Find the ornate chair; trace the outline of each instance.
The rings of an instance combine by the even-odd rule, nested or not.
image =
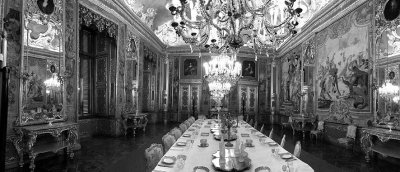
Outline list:
[[[286,140],[286,135],[283,135],[280,145],[282,146],[280,147],[284,147]]]
[[[146,172],[150,172],[155,168],[157,164],[161,159],[163,156],[163,148],[161,144],[156,144],[152,143],[150,147],[145,150],[146,169]]]
[[[273,132],[273,128],[272,128],[269,134],[269,138],[271,138],[272,140]]]
[[[249,123],[250,119],[250,115],[247,115],[246,118],[246,122]]]
[[[183,134],[187,129],[186,125],[183,123],[182,122],[179,126],[180,129]]]
[[[288,118],[288,121],[287,122],[283,122],[282,125],[282,130],[286,128],[291,128],[292,126],[292,121],[293,123],[292,116],[291,114]]]
[[[198,115],[198,119],[207,119],[206,115]]]
[[[299,141],[297,141],[295,146],[293,154],[295,155],[293,156],[297,156],[295,157],[300,158],[301,152],[301,142]]]
[[[345,146],[347,148],[351,147],[349,146],[354,146],[356,135],[356,131],[357,127],[354,125],[349,125],[347,128],[347,130],[346,137],[343,138],[339,138],[338,140],[339,144],[341,144]]]
[[[314,130],[310,131],[310,137],[311,139],[313,134],[314,135],[316,139],[317,140],[318,140],[318,136],[323,134],[324,128],[324,121],[318,121],[317,128]]]
[[[264,132],[265,128],[264,130],[264,124],[263,124],[260,130],[260,132],[264,134],[265,130]]]
[[[253,119],[250,119],[249,124],[249,125],[253,125]]]
[[[164,147],[166,153],[175,142],[176,141],[174,136],[167,133],[167,134],[162,137],[162,140]]]
[[[191,123],[189,124],[193,124],[195,122],[195,118],[192,116],[191,115],[188,119],[188,121]]]
[[[238,117],[239,121],[243,121],[244,120],[244,116],[243,115],[239,115]]]
[[[177,139],[178,141],[179,136],[180,138],[182,134],[182,131],[178,128],[177,127],[173,128],[170,132],[170,134],[174,136],[176,141]]]
[[[184,122],[184,123],[188,129],[191,125],[191,123],[187,120],[185,121]]]

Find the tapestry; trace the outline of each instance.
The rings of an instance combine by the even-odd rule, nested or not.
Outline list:
[[[281,91],[281,101],[289,102],[293,103],[294,107],[294,109],[299,110],[301,97],[300,99],[301,83],[301,64],[302,66],[301,59],[301,46],[298,46],[292,50],[285,55],[282,62],[282,70]]]
[[[370,89],[369,85],[370,75],[369,71],[370,67],[369,40],[369,29],[371,26],[372,10],[372,3],[366,3],[349,14],[340,19],[320,32],[316,36],[316,52],[318,65],[317,72],[317,88],[318,110],[328,110],[331,104],[336,101],[343,100],[350,102],[350,111],[369,112],[371,107],[370,100]]]

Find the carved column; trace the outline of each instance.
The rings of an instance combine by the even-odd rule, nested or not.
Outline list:
[[[71,77],[66,77],[64,83],[65,88],[66,92],[66,100],[65,109],[66,109],[65,113],[69,115],[69,120],[77,122],[78,116],[78,112],[77,108],[79,103],[77,98],[78,90],[78,71],[77,67],[79,63],[78,46],[79,39],[78,38],[79,31],[78,22],[78,4],[77,0],[72,0],[68,1],[65,1],[65,61],[65,75]]]
[[[271,119],[270,119],[272,124],[273,124],[275,120],[274,118],[275,112],[276,108],[275,110],[276,95],[274,90],[275,90],[274,84],[275,78],[274,73],[276,66],[276,61],[274,56],[271,64],[271,80],[270,78],[271,86],[270,90],[271,94],[271,102],[270,106],[271,112]]]
[[[136,114],[138,114],[142,112],[142,108],[143,104],[142,102],[143,98],[143,92],[142,94],[143,86],[143,78],[144,62],[143,64],[144,58],[143,45],[143,41],[141,40],[140,39],[139,43],[137,63],[137,77],[136,75],[137,81],[137,96],[136,101],[137,99],[137,105]]]

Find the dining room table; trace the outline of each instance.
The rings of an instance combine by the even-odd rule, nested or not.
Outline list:
[[[211,129],[220,126],[218,120],[212,119],[199,119],[193,123],[164,155],[152,172],[193,172],[222,171],[218,168],[212,163],[216,153],[220,148],[220,141],[216,139]],[[234,147],[226,147],[227,150],[235,148],[237,143],[244,143],[250,139],[252,142],[252,146],[246,146],[244,150],[250,160],[250,166],[242,171],[249,172],[257,171],[286,172],[313,172],[314,170],[307,164],[293,155],[278,144],[275,141],[261,133],[244,121],[236,122],[238,126],[234,128],[238,141],[231,141]],[[285,154],[290,154],[292,158],[286,159],[278,155],[283,155]],[[200,140],[205,139],[207,140],[207,144],[200,144]],[[174,160],[167,164],[165,163],[167,158]]]

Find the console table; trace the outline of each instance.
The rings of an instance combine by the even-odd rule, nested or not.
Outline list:
[[[363,128],[362,131],[362,135],[360,139],[361,143],[361,147],[365,154],[366,154],[365,158],[368,163],[370,159],[370,156],[374,153],[372,152],[377,152],[385,155],[388,156],[396,158],[400,158],[400,150],[398,150],[398,145],[396,145],[388,143],[389,140],[400,140],[400,131],[396,130],[391,130],[393,131],[389,132],[389,129],[370,127],[372,128]],[[383,144],[375,144],[372,139],[373,136],[376,136]]]
[[[147,118],[147,114],[137,114],[139,115],[133,114],[125,114],[123,115],[122,116],[122,123],[124,131],[125,136],[127,135],[127,131],[130,127],[133,131],[133,135],[135,136],[135,130],[138,128],[142,128],[144,132],[147,125],[148,120]]]
[[[24,153],[28,153],[30,160],[30,164],[29,168],[34,171],[35,166],[34,162],[37,155],[42,153],[51,152],[56,152],[59,150],[66,148],[66,151],[70,158],[73,158],[74,154],[72,150],[77,143],[78,137],[78,124],[70,122],[62,122],[58,123],[48,124],[25,126],[19,126],[14,128],[16,134],[16,138],[14,141],[14,145],[19,155],[20,160],[19,165],[22,167],[24,163],[23,158]],[[50,138],[46,137],[46,133]]]
[[[295,134],[295,131],[302,131],[303,133],[303,138],[305,138],[305,132],[307,131],[311,131],[311,129],[307,129],[306,126],[307,123],[310,123],[312,126],[313,118],[300,116],[293,116],[292,118],[292,122],[291,126],[293,131],[293,134]]]

